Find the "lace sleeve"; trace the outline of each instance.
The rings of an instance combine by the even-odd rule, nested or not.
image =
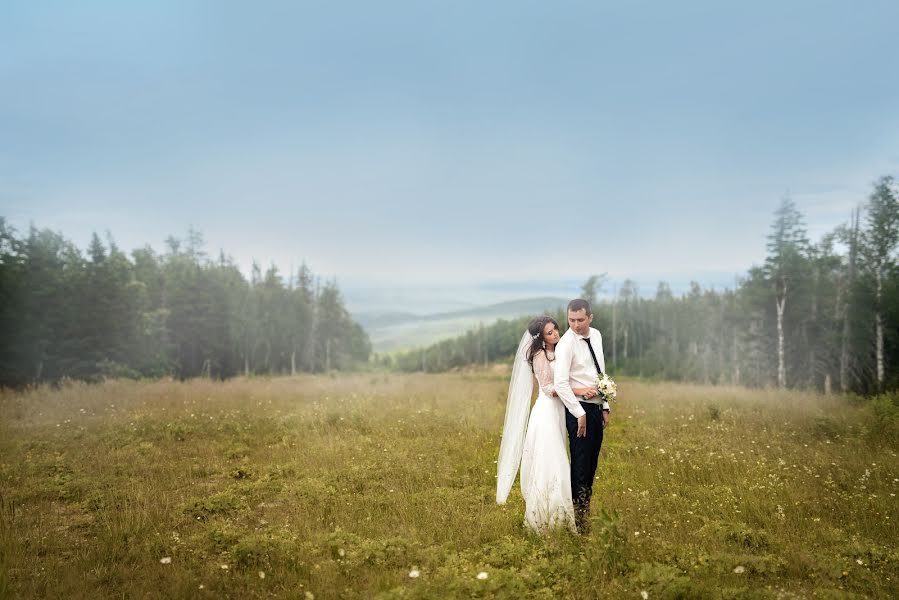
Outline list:
[[[546,356],[545,352],[540,352],[533,358],[534,371],[540,388],[548,397],[552,397],[555,393],[553,378],[554,377],[552,367]]]

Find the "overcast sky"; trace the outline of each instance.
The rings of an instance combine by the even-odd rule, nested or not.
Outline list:
[[[246,268],[252,259],[286,269],[305,259],[315,272],[340,278],[408,282],[576,278],[604,270],[616,277],[713,272],[738,273],[761,261],[773,210],[788,191],[804,213],[813,239],[843,221],[879,175],[899,173],[899,80],[896,70],[899,1],[614,2],[236,2],[4,1],[0,6],[0,211],[21,231],[33,224],[58,230],[84,248],[92,232],[110,232],[125,250],[148,243],[160,251],[168,234],[182,235],[191,224],[204,234],[211,254],[222,248]]]

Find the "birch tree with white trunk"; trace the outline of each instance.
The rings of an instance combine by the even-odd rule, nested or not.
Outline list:
[[[869,275],[873,280],[875,296],[874,317],[875,339],[876,382],[879,390],[883,389],[885,375],[884,354],[884,320],[883,289],[885,280],[894,263],[892,254],[899,243],[899,192],[892,177],[887,176],[878,180],[866,206],[866,228],[863,234],[862,250],[865,256],[865,265]]]
[[[780,389],[786,387],[787,381],[785,316],[788,300],[798,297],[808,257],[809,245],[802,217],[791,198],[787,195],[775,212],[775,218],[767,243],[768,255],[765,266],[765,273],[774,295],[777,331],[777,384]]]

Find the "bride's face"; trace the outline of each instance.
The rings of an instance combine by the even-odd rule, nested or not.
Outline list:
[[[558,342],[560,338],[560,334],[559,330],[554,323],[548,322],[544,327],[543,333],[543,337],[544,341],[547,345],[554,345]]]

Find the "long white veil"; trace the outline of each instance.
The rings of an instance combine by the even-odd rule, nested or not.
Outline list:
[[[534,338],[526,330],[515,354],[507,401],[506,413],[498,461],[497,489],[496,502],[503,505],[506,501],[519,469],[533,390],[533,380],[532,371],[525,355]]]

